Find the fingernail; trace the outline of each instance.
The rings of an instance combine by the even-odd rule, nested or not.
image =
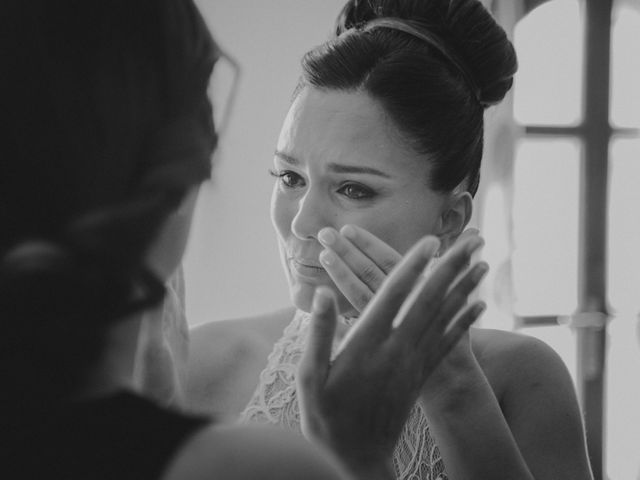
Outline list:
[[[468,244],[466,250],[467,254],[470,255],[484,244],[484,241],[482,237],[476,236],[471,239]]]
[[[334,232],[329,228],[324,228],[319,231],[318,236],[319,241],[324,245],[330,245],[334,243],[336,239],[336,236]]]
[[[478,317],[485,311],[487,307],[486,303],[482,302],[479,302],[474,308],[474,317]]]
[[[356,231],[354,227],[350,225],[345,225],[340,231],[342,235],[349,239],[355,239],[356,235]]]
[[[437,252],[440,247],[440,241],[436,236],[427,237],[424,243],[424,251],[427,256],[435,256]]]
[[[330,266],[335,262],[336,258],[336,256],[334,252],[330,250],[324,250],[320,252],[319,258],[320,262],[325,265]]]
[[[479,282],[485,275],[488,272],[489,268],[488,264],[484,263],[480,263],[476,268],[473,274],[473,279],[475,282]]]
[[[317,312],[325,312],[329,310],[331,303],[331,294],[329,290],[325,287],[317,287],[314,294],[313,305],[313,310]]]

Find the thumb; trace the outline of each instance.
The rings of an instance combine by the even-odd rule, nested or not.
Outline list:
[[[337,320],[337,312],[335,296],[328,287],[318,287],[315,292],[312,307],[309,332],[308,331],[307,345],[301,359],[298,374],[298,380],[302,385],[302,390],[316,390],[322,387],[328,374],[331,353]]]

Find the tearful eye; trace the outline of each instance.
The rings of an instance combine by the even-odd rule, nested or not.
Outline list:
[[[351,183],[344,186],[338,191],[348,198],[354,200],[359,200],[372,198],[375,194],[372,190],[362,185],[355,184]]]
[[[299,178],[295,178],[297,177],[292,173],[285,173],[280,177],[282,182],[284,185],[291,187],[295,186],[295,185]]]
[[[286,171],[279,171],[269,170],[270,175],[279,179],[280,183],[287,188],[295,188],[299,187],[304,186],[304,181],[302,177],[296,173],[292,171],[284,170]]]

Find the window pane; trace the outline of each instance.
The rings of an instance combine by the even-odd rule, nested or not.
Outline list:
[[[514,324],[513,315],[513,294],[511,268],[510,229],[511,203],[508,198],[508,187],[500,182],[495,182],[488,187],[481,206],[481,232],[486,242],[482,250],[481,258],[490,265],[490,269],[479,289],[480,296],[485,302],[487,307],[486,312],[480,319],[482,327],[509,330],[513,329]]]
[[[610,163],[609,224],[608,254],[609,258],[609,300],[614,310],[636,315],[640,309],[640,139],[617,139],[612,142]]]
[[[611,118],[612,123],[616,126],[633,127],[640,128],[640,93],[638,89],[640,82],[640,9],[638,5],[633,9],[631,5],[619,3],[614,11],[612,29],[611,61],[612,65]]]
[[[524,140],[517,147],[514,174],[514,243],[513,266],[515,300],[513,309],[517,315],[562,315],[574,313],[577,303],[577,248],[580,145],[577,141],[556,139]]]
[[[514,98],[514,114],[517,121],[523,124],[545,124],[566,125],[578,123],[581,119],[582,73],[582,18],[578,0],[554,0],[542,5],[534,10],[520,21],[516,27],[514,37],[515,46],[519,59],[519,70],[515,77]]]
[[[637,381],[637,373],[640,369],[640,349],[638,343],[638,315],[640,305],[640,139],[617,139],[612,142],[610,161],[608,264],[609,296],[613,317],[609,325],[608,335],[607,398],[607,461],[610,478],[636,478],[640,469],[640,460],[637,447],[640,443],[640,410],[637,406],[637,400],[640,396],[640,386]]]

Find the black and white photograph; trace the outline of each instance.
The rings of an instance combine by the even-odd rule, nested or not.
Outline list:
[[[3,0],[0,15],[0,242],[1,479],[11,480],[640,480],[640,0]]]

